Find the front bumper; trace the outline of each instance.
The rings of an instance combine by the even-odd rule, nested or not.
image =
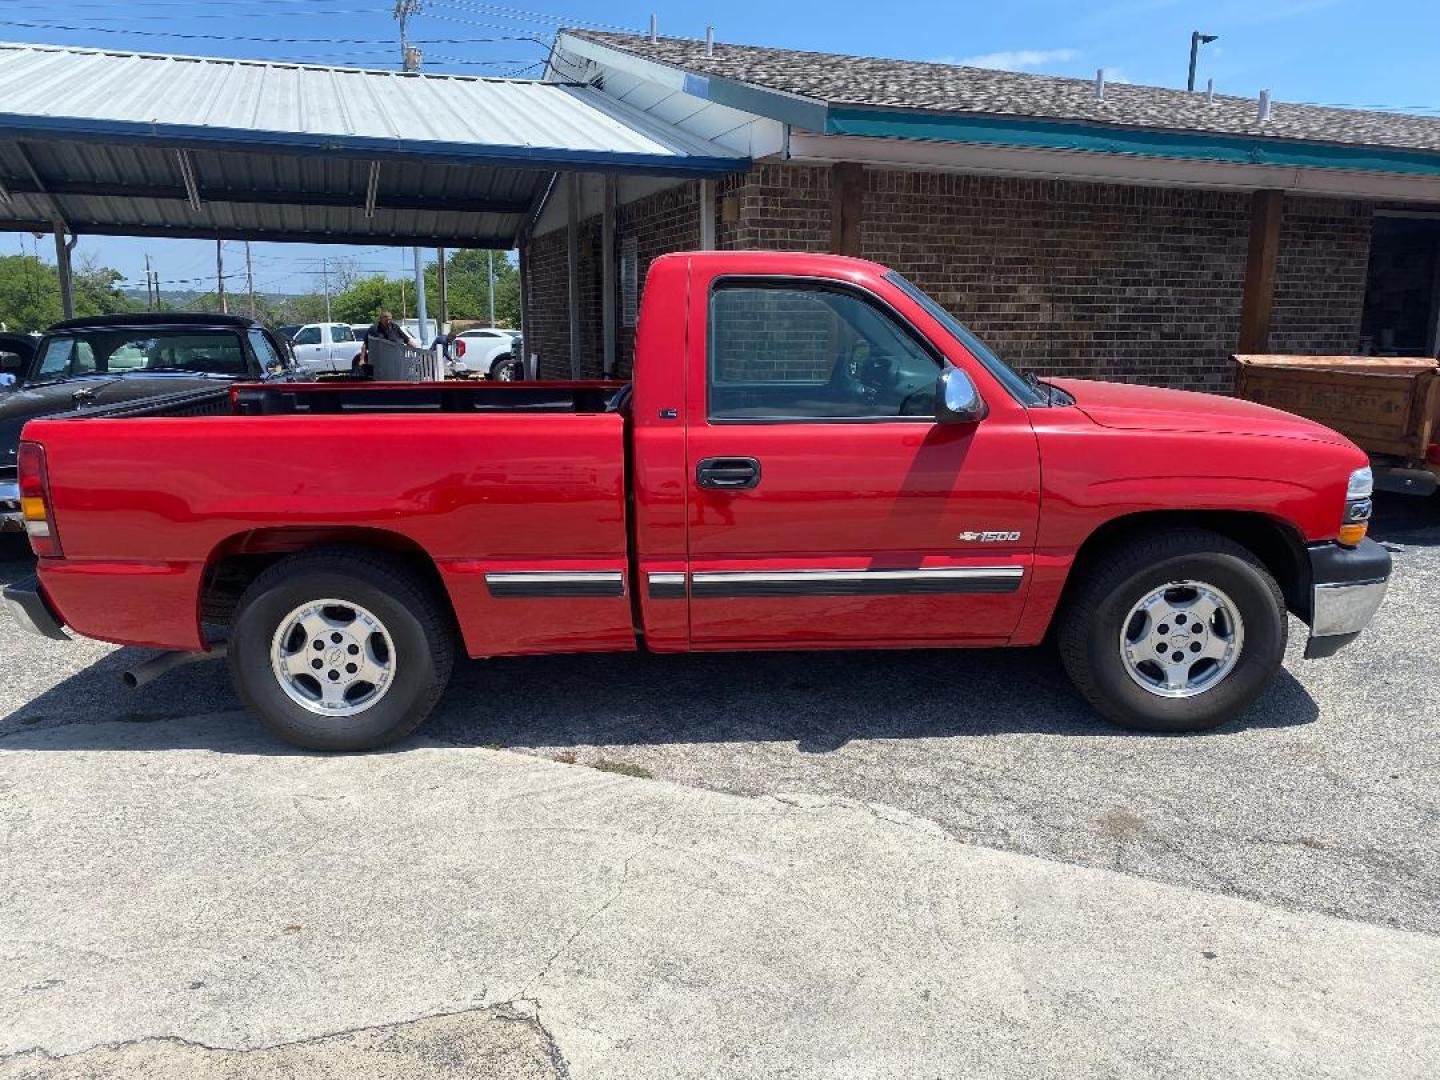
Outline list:
[[[63,630],[59,619],[50,607],[41,590],[38,578],[32,575],[9,584],[3,590],[3,600],[11,615],[25,630],[53,640],[68,641],[71,637]]]
[[[11,482],[0,482],[0,532],[17,532],[24,531],[24,524],[21,512],[18,484]]]
[[[1370,622],[1386,595],[1392,562],[1389,551],[1368,537],[1353,549],[1330,543],[1315,545],[1309,549],[1312,588],[1310,618],[1311,633],[1304,654],[1306,658],[1327,658],[1355,639]]]

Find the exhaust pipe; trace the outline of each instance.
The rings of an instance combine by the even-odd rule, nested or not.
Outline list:
[[[193,652],[176,650],[164,652],[122,673],[121,678],[122,684],[130,689],[136,689],[148,684],[176,667],[200,661],[222,658],[227,655],[228,647],[226,643],[220,643],[207,651]]]

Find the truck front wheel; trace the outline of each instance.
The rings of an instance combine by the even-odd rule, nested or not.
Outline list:
[[[354,751],[382,746],[412,733],[431,712],[448,682],[455,651],[450,621],[425,586],[403,564],[379,554],[355,551],[320,551],[288,557],[260,574],[245,592],[238,607],[228,652],[233,681],[242,700],[277,737],[308,749]]]
[[[1287,638],[1286,610],[1279,587],[1264,565],[1247,549],[1222,536],[1199,529],[1176,529],[1136,538],[1107,552],[1070,594],[1060,620],[1058,642],[1063,663],[1078,690],[1102,715],[1121,726],[1149,731],[1182,732],[1213,728],[1239,715],[1253,703],[1282,664]]]

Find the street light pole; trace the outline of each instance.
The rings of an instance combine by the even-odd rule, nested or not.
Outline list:
[[[492,328],[495,324],[495,280],[493,262],[493,250],[487,248],[487,271],[489,306],[489,324]]]
[[[1203,44],[1208,44],[1218,39],[1218,35],[1205,34],[1195,30],[1191,36],[1191,43],[1189,57],[1189,66],[1187,84],[1187,91],[1191,92],[1195,91],[1196,72],[1199,47]]]

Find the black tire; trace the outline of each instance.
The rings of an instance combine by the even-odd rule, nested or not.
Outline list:
[[[490,369],[489,378],[494,381],[523,381],[525,376],[523,363],[510,355],[505,355],[496,359],[492,364]]]
[[[434,597],[431,589],[400,562],[381,553],[352,550],[323,549],[288,557],[266,569],[248,586],[239,603],[229,643],[229,665],[236,690],[247,707],[280,739],[310,750],[357,751],[381,747],[413,733],[432,711],[450,678],[455,648],[451,619]],[[393,680],[384,694],[369,708],[348,717],[322,716],[301,706],[287,694],[271,666],[272,641],[286,616],[308,602],[322,599],[349,601],[368,610],[381,621],[394,643]]]
[[[1084,577],[1068,597],[1059,622],[1057,642],[1064,667],[1081,695],[1105,718],[1125,728],[1157,732],[1190,732],[1214,728],[1240,715],[1256,700],[1282,664],[1288,633],[1285,603],[1276,581],[1254,554],[1226,537],[1200,529],[1175,529],[1151,533],[1117,546],[1081,572]],[[1175,581],[1200,581],[1224,592],[1238,609],[1243,625],[1243,643],[1233,669],[1212,686],[1189,698],[1163,697],[1142,687],[1129,673],[1120,649],[1121,632],[1133,606],[1155,589]]]

